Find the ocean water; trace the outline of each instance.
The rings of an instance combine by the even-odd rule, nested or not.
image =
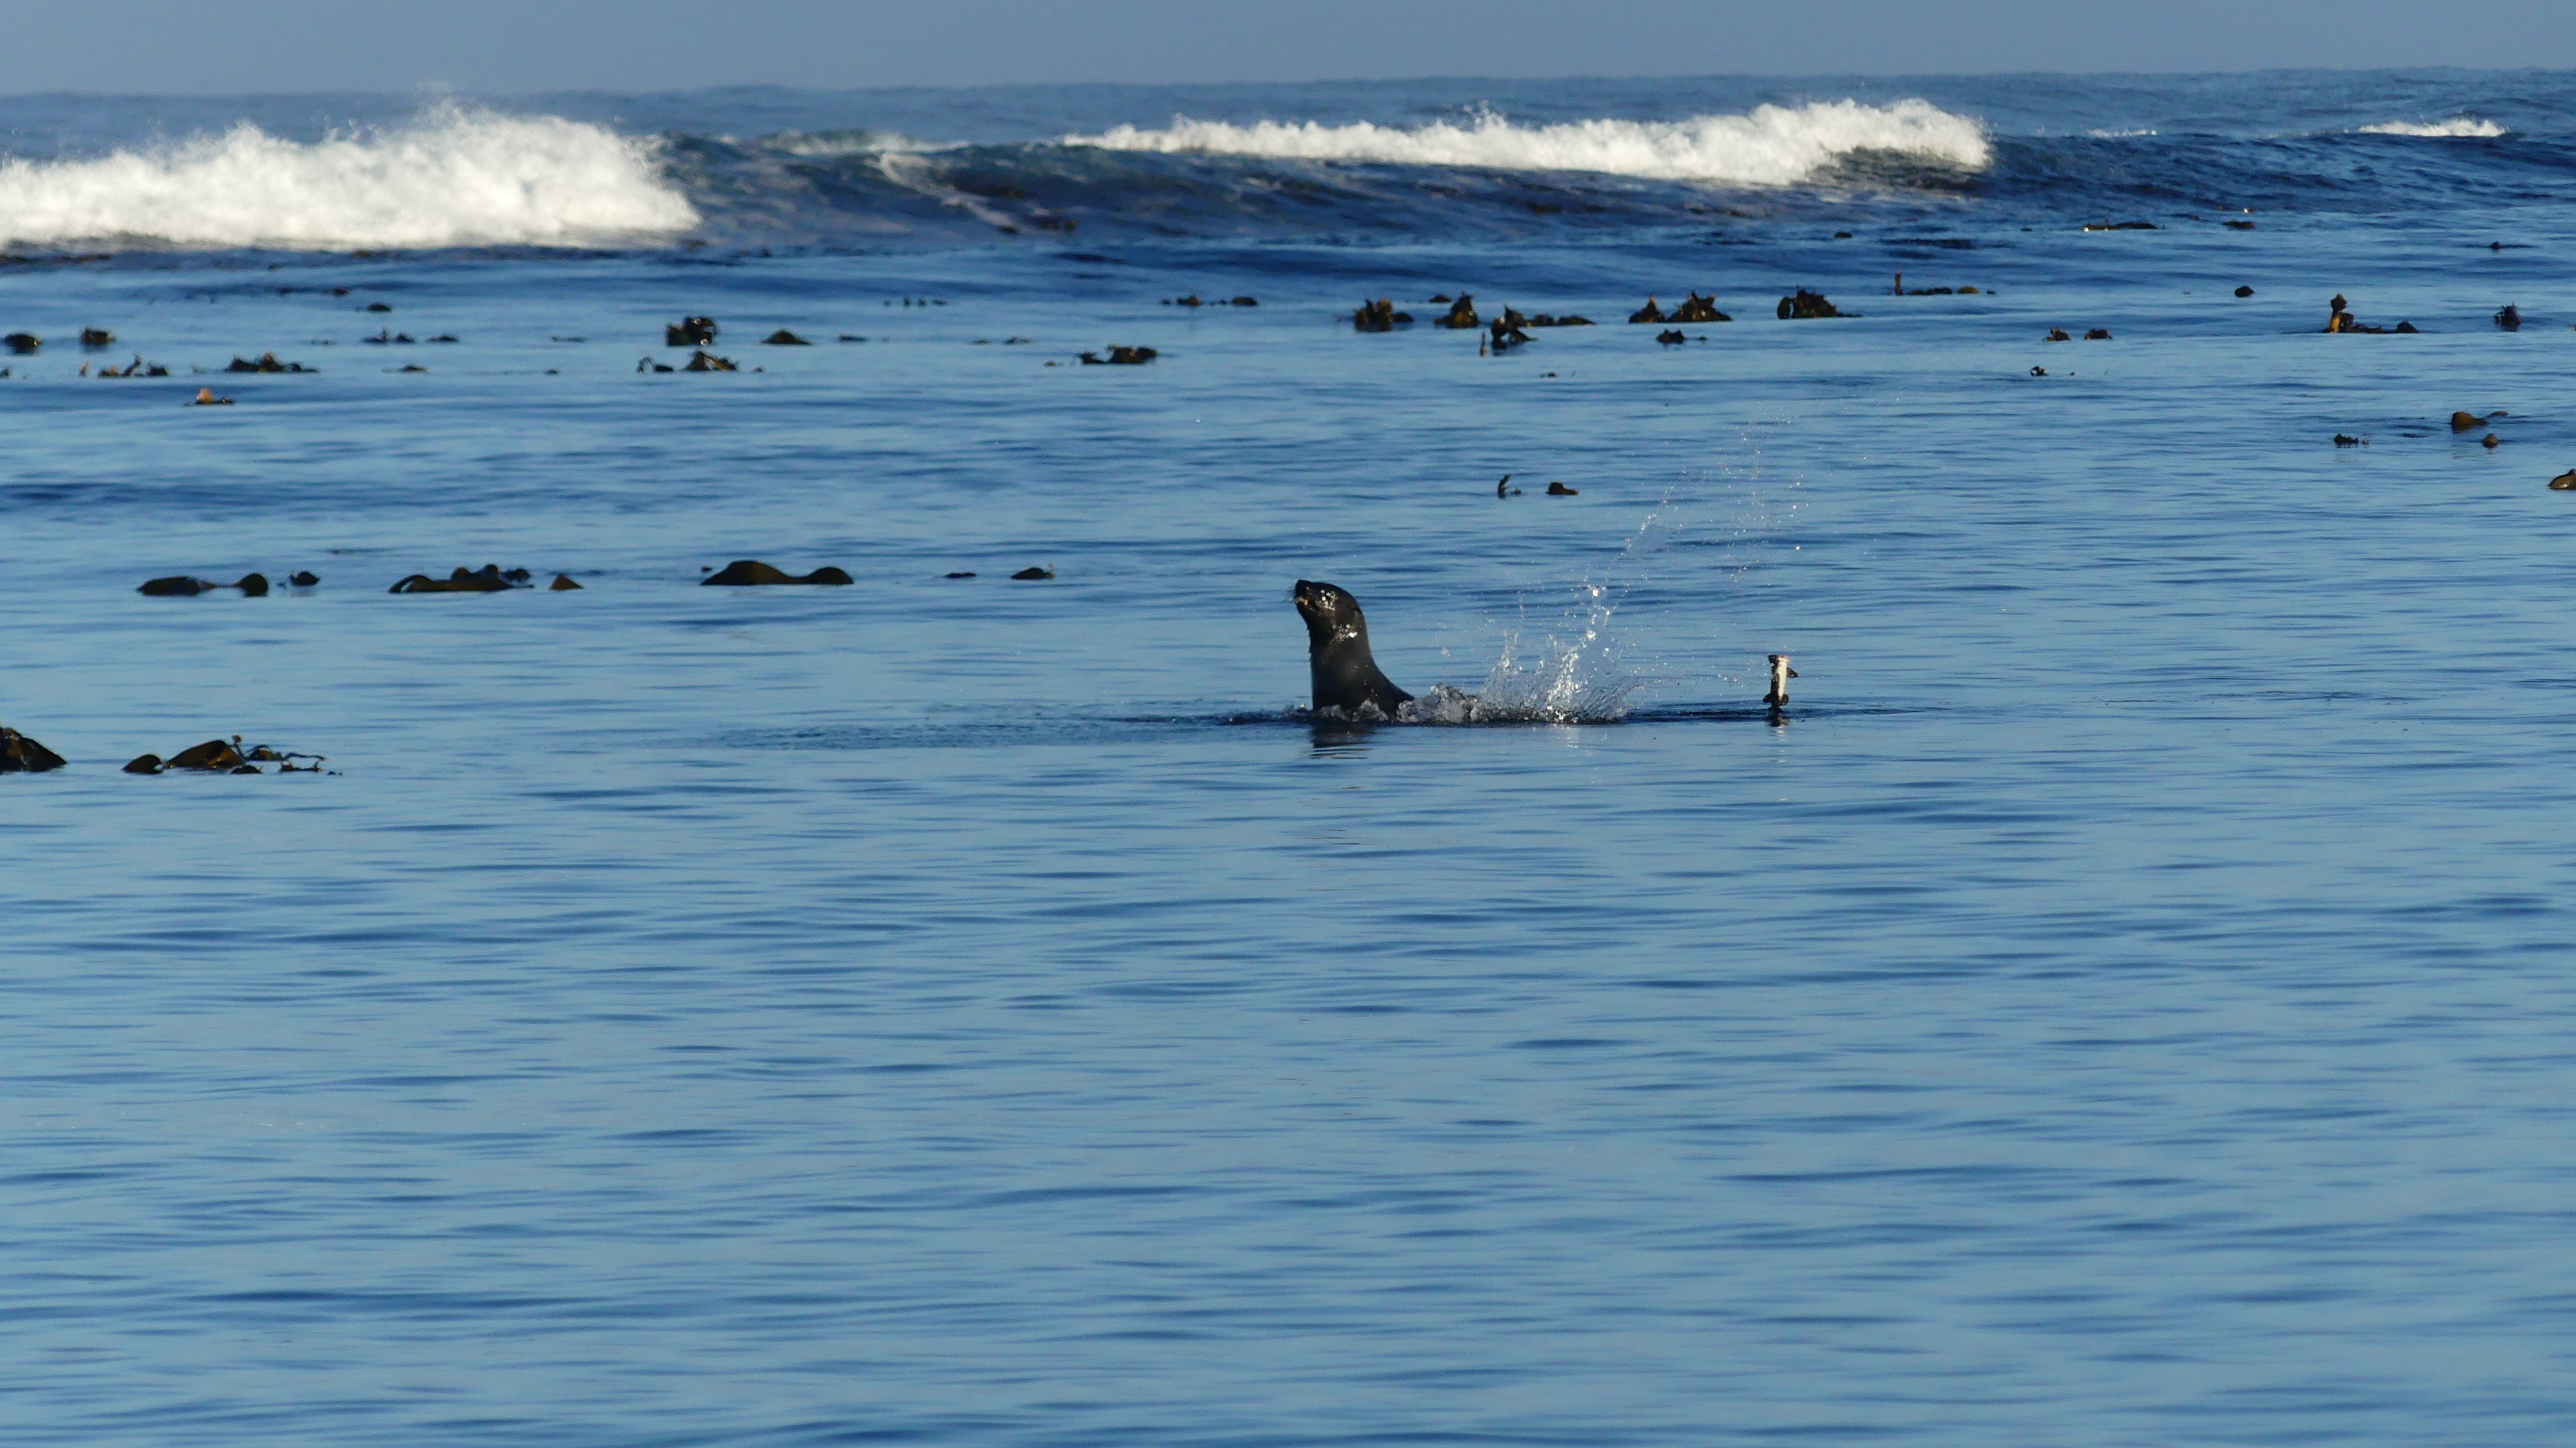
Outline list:
[[[71,762],[1,781],[0,1442],[39,1444],[2033,1444],[2547,1443],[2576,1436],[2576,988],[2570,981],[2571,500],[2544,485],[2576,462],[2576,75],[2419,74],[1501,82],[616,96],[0,99],[0,329],[43,338],[0,379],[8,629],[0,715]],[[1294,579],[1353,590],[1392,678],[1514,702],[1519,723],[1369,726],[1310,715]],[[227,735],[326,756],[322,773],[134,777],[124,761]],[[1461,290],[1480,308],[1590,316],[1495,357],[1429,321]],[[395,579],[495,562],[583,588],[397,597]],[[850,587],[702,588],[733,558],[848,570]],[[711,315],[734,373],[666,372],[663,324]],[[1665,345],[1628,312],[1698,290],[1733,316]],[[143,579],[257,571],[316,588],[147,599]],[[2325,335],[2331,296],[2417,334]],[[1347,318],[1384,296],[1422,322],[1377,336]],[[1780,712],[1762,708],[1766,653],[1800,671]],[[1779,321],[1800,286],[1859,317]],[[1084,366],[1111,344],[1157,349],[1148,366]],[[267,351],[306,373],[221,373]]]

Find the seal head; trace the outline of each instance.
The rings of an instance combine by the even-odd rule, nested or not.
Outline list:
[[[1372,709],[1383,716],[1393,716],[1400,705],[1413,697],[1390,682],[1375,664],[1370,647],[1365,619],[1357,600],[1345,590],[1332,584],[1300,579],[1293,590],[1293,602],[1308,626],[1314,709],[1337,709],[1355,716]]]

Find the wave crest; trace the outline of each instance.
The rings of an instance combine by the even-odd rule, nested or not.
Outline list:
[[[698,224],[696,208],[661,174],[652,143],[595,125],[551,116],[512,117],[447,106],[404,128],[337,135],[309,143],[275,137],[246,122],[218,135],[80,160],[0,160],[0,233],[17,245],[138,238],[185,246],[319,248],[419,248],[482,245],[594,246],[675,232]]]
[[[1061,142],[1123,151],[1188,152],[1520,170],[1588,171],[1656,179],[1784,186],[1807,180],[1855,151],[1893,151],[1978,171],[1990,164],[1990,147],[1981,122],[1941,110],[1920,98],[1879,106],[1841,99],[1791,108],[1765,104],[1743,115],[1704,115],[1670,123],[1601,119],[1524,127],[1490,111],[1463,125],[1440,121],[1408,130],[1365,122],[1343,125],[1266,121],[1245,125],[1175,117],[1170,127],[1155,131],[1124,124],[1097,135],[1067,135]]]
[[[861,128],[808,132],[787,130],[742,143],[806,159],[823,159],[932,152],[959,148],[965,143],[942,143],[923,140],[901,132],[871,128]]]
[[[2360,134],[2445,138],[2495,138],[2507,134],[2506,128],[2491,120],[2463,115],[2436,122],[2393,121],[2357,127]]]

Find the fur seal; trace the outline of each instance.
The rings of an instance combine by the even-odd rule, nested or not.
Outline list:
[[[794,576],[758,560],[736,560],[712,575],[701,580],[702,586],[782,585],[790,584],[847,585],[853,582],[851,575],[836,567],[824,566],[804,576]]]
[[[505,591],[528,582],[531,576],[526,569],[501,570],[497,564],[488,564],[478,570],[457,567],[447,579],[434,579],[420,574],[408,575],[387,591],[393,593],[483,593]]]
[[[219,588],[237,588],[247,597],[263,597],[269,592],[269,582],[264,575],[254,572],[231,584],[214,582],[183,575],[150,579],[138,587],[138,593],[151,597],[194,596]]]
[[[448,593],[485,593],[507,591],[509,584],[470,573],[464,578],[434,579],[422,574],[408,575],[389,588],[388,593],[405,594]]]
[[[1355,716],[1372,709],[1388,717],[1413,697],[1389,681],[1374,662],[1363,613],[1355,597],[1336,585],[1300,579],[1294,585],[1293,600],[1309,631],[1313,707],[1317,710],[1336,709]]]

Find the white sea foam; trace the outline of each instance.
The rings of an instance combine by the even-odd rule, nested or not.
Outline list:
[[[652,143],[591,124],[550,116],[508,116],[444,105],[406,127],[341,134],[310,143],[279,139],[246,122],[226,132],[89,159],[53,161],[0,160],[0,236],[17,245],[143,239],[185,246],[315,248],[413,248],[470,245],[602,246],[696,226],[698,213],[660,170]]]
[[[2357,127],[2359,133],[2400,136],[2444,138],[2494,138],[2507,134],[2506,128],[2491,120],[2463,115],[2436,122],[2393,121]]]
[[[1020,220],[971,194],[949,186],[935,175],[922,154],[909,152],[886,152],[877,156],[875,166],[890,182],[954,209],[962,211],[997,229],[1016,230]]]
[[[957,149],[960,143],[940,143],[923,140],[899,132],[865,129],[811,133],[786,130],[750,143],[803,158],[824,159],[885,154],[920,154]]]
[[[1782,186],[1805,180],[1858,150],[1904,153],[1974,170],[1987,166],[1991,152],[1983,124],[1913,98],[1880,107],[1842,99],[1791,108],[1764,104],[1742,115],[1705,115],[1668,123],[1604,119],[1524,127],[1490,111],[1465,124],[1437,122],[1415,128],[1267,121],[1243,125],[1175,117],[1168,129],[1150,130],[1124,124],[1099,135],[1066,135],[1063,143],[1132,151],[1228,154],[1522,170],[1575,170],[1652,178]]]

